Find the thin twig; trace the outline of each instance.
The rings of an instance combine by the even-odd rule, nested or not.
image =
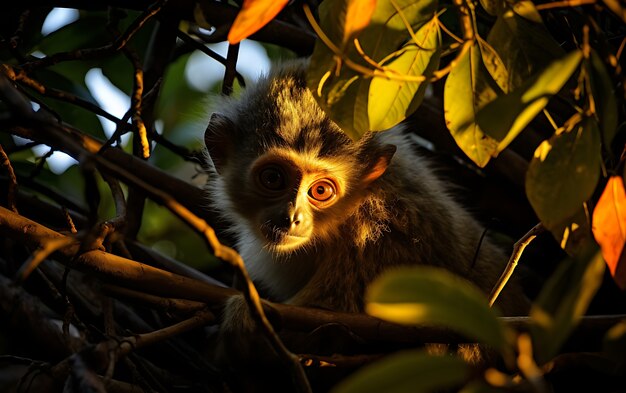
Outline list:
[[[140,177],[112,163],[100,156],[83,150],[83,154],[101,171],[116,173],[124,180],[148,193],[155,201],[166,207],[196,231],[203,236],[206,243],[215,256],[234,267],[238,275],[245,283],[243,292],[254,318],[275,350],[284,361],[290,364],[299,390],[309,392],[310,388],[303,370],[296,356],[289,352],[276,333],[266,316],[258,293],[246,270],[241,256],[234,250],[219,241],[214,230],[205,220],[198,217],[168,194],[148,183]],[[35,122],[40,119],[41,124],[37,126],[40,132],[46,134],[65,146],[75,145],[77,141],[70,137],[69,133],[64,130],[60,132],[56,123],[47,124],[46,119],[41,119],[33,112],[30,119]],[[88,200],[92,199],[87,196]]]
[[[504,288],[506,284],[512,275],[524,250],[532,241],[539,234],[545,231],[545,228],[542,223],[536,225],[527,233],[514,244],[513,252],[502,275],[501,275],[489,296],[489,305],[493,306],[500,293]]]
[[[183,333],[195,328],[203,326],[209,323],[214,319],[214,315],[208,310],[201,310],[192,317],[188,319],[162,329],[143,334],[124,337],[120,339],[114,338],[101,342],[94,347],[84,350],[91,352],[92,356],[91,358],[100,362],[99,368],[110,368],[109,365],[114,364],[119,359],[128,355],[136,349],[142,348],[154,344]],[[57,364],[50,370],[50,375],[57,380],[64,380],[72,369],[73,357],[77,354],[73,354]]]
[[[233,90],[233,86],[236,74],[236,67],[239,51],[240,44],[239,43],[235,44],[229,44],[228,48],[225,68],[225,72],[223,80],[222,90],[222,94],[227,95],[232,94]]]
[[[98,48],[80,49],[66,52],[62,52],[51,55],[35,61],[24,64],[24,70],[27,72],[46,67],[66,61],[79,60],[89,60],[96,59],[113,54],[125,47],[128,42],[146,22],[159,12],[168,0],[162,0],[156,2],[152,5],[137,18],[115,42]]]
[[[154,295],[126,288],[113,285],[104,285],[103,290],[107,293],[113,296],[134,300],[148,305],[161,310],[167,313],[186,313],[198,311],[206,307],[206,304],[201,302],[183,299],[168,298]]]
[[[221,64],[225,66],[227,65],[227,59],[220,55],[203,44],[199,42],[187,34],[179,30],[177,32],[177,37],[187,44],[198,50],[202,52],[206,55],[215,60]],[[239,72],[235,70],[235,76],[239,84],[243,87],[245,87],[245,81],[243,77]]]
[[[408,75],[399,73],[396,71],[383,66],[377,68],[371,69],[355,62],[349,58],[343,51],[334,44],[321,28],[315,19],[309,6],[304,2],[303,9],[308,21],[322,42],[333,52],[336,63],[336,71],[339,70],[342,64],[366,77],[378,77],[390,80],[408,82],[417,82],[419,83],[427,81],[432,82],[439,80],[448,74],[466,54],[474,43],[475,37],[474,31],[470,15],[470,4],[462,0],[454,0],[453,3],[458,7],[460,15],[460,24],[463,31],[463,42],[455,58],[449,62],[447,66],[434,72],[430,76],[420,75]],[[330,70],[322,79],[318,87],[317,92],[321,91],[321,87],[330,74]]]
[[[130,109],[132,116],[135,134],[140,148],[142,158],[146,159],[150,157],[150,145],[148,138],[146,127],[141,114],[144,85],[144,73],[140,58],[135,50],[125,44],[121,50],[125,56],[131,63],[133,67],[133,88],[131,96],[131,102]],[[119,38],[120,34],[116,26],[118,20],[113,9],[109,14],[109,22],[108,27],[112,34]]]
[[[63,238],[50,239],[44,243],[43,247],[35,251],[30,257],[20,268],[15,275],[14,281],[19,284],[23,282],[37,267],[42,262],[51,254],[56,251],[69,245],[76,240],[68,236]]]
[[[18,70],[6,64],[0,65],[0,70],[10,79],[17,82],[20,82],[40,94],[51,98],[70,103],[90,111],[111,121],[118,125],[121,121],[121,120],[102,109],[101,107],[93,103],[83,99],[71,93],[52,88],[47,87],[31,77],[30,77],[22,70]]]
[[[16,176],[8,156],[5,152],[3,148],[2,144],[0,144],[0,166],[4,167],[8,175],[9,182],[7,192],[7,202],[8,206],[13,212],[18,213],[16,202],[16,197],[17,189],[18,185]]]
[[[542,11],[550,9],[569,7],[577,7],[585,5],[595,4],[598,0],[562,0],[564,1],[559,1],[546,3],[542,4],[536,4],[535,7],[538,11]]]

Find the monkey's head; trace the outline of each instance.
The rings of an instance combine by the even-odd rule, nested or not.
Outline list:
[[[211,183],[212,199],[224,216],[234,223],[234,231],[245,231],[254,236],[270,251],[278,254],[290,253],[339,233],[337,229],[352,215],[367,195],[371,184],[384,173],[395,151],[395,146],[381,143],[369,136],[353,143],[319,107],[306,86],[303,63],[291,63],[274,70],[269,76],[261,79],[255,87],[247,89],[240,98],[227,100],[220,108],[221,114],[214,113],[205,134],[205,142],[217,176]]]

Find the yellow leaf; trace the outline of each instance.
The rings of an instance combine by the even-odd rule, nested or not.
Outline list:
[[[609,180],[593,212],[592,230],[595,238],[601,248],[603,256],[609,268],[611,273],[621,287],[625,286],[626,282],[621,282],[616,276],[620,259],[626,240],[626,192],[624,188],[624,183],[621,176],[613,176]],[[622,272],[626,267],[622,266]],[[620,279],[624,280],[625,276]]]
[[[287,4],[289,0],[244,0],[242,7],[232,25],[228,35],[228,40],[230,44],[235,44],[255,33],[275,17]]]
[[[348,42],[359,34],[363,29],[369,25],[373,13],[376,7],[376,0],[348,0],[347,5],[344,27],[344,33],[342,42],[342,46],[345,46]]]

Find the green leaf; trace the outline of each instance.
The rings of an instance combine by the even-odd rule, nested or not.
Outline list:
[[[64,52],[70,50],[91,48],[105,45],[110,42],[111,38],[105,27],[107,23],[107,17],[106,12],[96,12],[94,13],[82,13],[79,19],[55,31],[43,38],[36,48],[47,55],[51,55],[58,52]]]
[[[368,116],[368,100],[372,79],[353,70],[337,59],[335,55],[322,41],[318,40],[311,58],[307,79],[308,85],[320,105],[326,112],[347,134],[356,139],[371,129]],[[381,63],[398,50],[405,43],[410,42],[410,36],[403,21],[404,17],[414,30],[430,40],[430,35],[419,29],[427,22],[432,19],[437,9],[437,1],[396,0],[395,4],[401,12],[401,15],[391,2],[378,1],[369,25],[359,35],[359,41],[365,54],[377,63]],[[337,46],[343,41],[346,12],[346,0],[329,0],[322,3],[319,8],[320,26],[329,39]],[[411,60],[411,55],[415,54],[414,66],[419,67],[426,58],[425,53],[431,56],[439,51],[429,51],[419,54],[405,50],[400,50],[400,55],[392,58],[392,69],[399,70],[404,69]],[[391,107],[396,108],[398,114],[405,113],[396,123],[416,108],[420,100],[419,88],[414,86],[406,90],[415,89],[418,95],[414,100],[407,102],[408,108],[403,109],[398,106],[405,100],[397,98]],[[343,50],[343,55],[360,66],[373,69],[356,50],[351,42]],[[433,64],[433,60],[424,61],[426,72]],[[391,120],[385,120],[388,125]],[[393,93],[389,98],[393,100]]]
[[[596,106],[596,112],[599,119],[600,129],[603,143],[607,151],[611,151],[610,146],[617,131],[618,125],[618,108],[615,89],[610,77],[602,60],[594,50],[592,50],[590,58],[584,62],[589,74],[593,98]]]
[[[484,133],[476,120],[476,116],[479,110],[497,97],[498,88],[482,62],[480,47],[475,44],[458,62],[447,77],[444,88],[444,116],[448,127],[457,144],[471,160],[481,167],[485,166],[492,156],[497,153],[498,142]]]
[[[371,284],[366,294],[366,311],[374,316],[397,323],[416,325],[422,324],[444,326],[480,342],[490,345],[504,354],[508,353],[506,330],[497,319],[494,311],[488,307],[486,298],[477,288],[467,281],[443,269],[427,266],[415,266],[399,268],[385,274]]]
[[[335,393],[377,393],[381,392],[394,393],[412,392],[414,393],[447,390],[463,383],[469,375],[470,371],[469,365],[457,357],[451,356],[433,356],[421,351],[405,351],[391,355],[358,371],[341,382],[330,392]]]
[[[479,45],[484,66],[502,91],[506,93],[509,86],[508,77],[509,79],[509,73],[501,58],[491,45],[479,37],[477,41]]]
[[[438,8],[438,0],[397,0],[392,3],[391,1],[377,1],[377,5],[371,19],[370,26],[361,33],[359,39],[365,53],[375,61],[380,61],[390,54],[397,50],[402,44],[408,41],[410,37],[405,25],[403,18],[409,23],[414,31],[418,30],[427,22],[431,21]],[[398,9],[395,9],[394,2]]]
[[[63,121],[76,127],[91,135],[98,137],[102,137],[102,126],[96,115],[89,110],[77,106],[71,103],[51,98],[44,97],[40,97],[45,104],[59,115]],[[93,104],[97,105],[95,100],[83,83],[76,82],[72,79],[78,79],[81,75],[75,76],[71,79],[56,70],[51,68],[38,71],[37,75],[41,84],[49,88],[55,88],[59,90],[69,92]]]
[[[540,365],[544,364],[555,356],[584,313],[602,281],[605,264],[599,249],[595,245],[574,258],[562,262],[544,286],[531,309],[530,315],[532,319],[531,332],[536,361]]]
[[[417,109],[423,99],[428,83],[396,81],[375,77],[371,81],[367,98],[368,108],[369,130],[376,131],[388,129],[396,125]],[[440,34],[438,25],[436,21],[432,21],[421,28],[416,34],[418,40],[417,44],[410,42],[396,55],[383,65],[403,75],[415,76],[422,75],[430,76],[438,67],[440,55]],[[363,82],[360,86],[368,86]]]
[[[558,93],[577,68],[582,58],[582,53],[578,50],[572,52],[563,58],[553,62],[542,72],[529,80],[519,88],[485,105],[476,116],[477,122],[481,128],[486,134],[499,141],[496,151],[501,152],[530,122],[546,105],[550,97]]]
[[[553,61],[563,56],[564,52],[543,25],[534,5],[528,1],[522,1],[515,4],[514,9],[508,9],[499,16],[487,37],[487,41],[499,55],[508,71],[508,80],[505,86],[501,86],[506,93],[520,86],[530,77],[546,67]]]
[[[575,214],[582,208],[584,202],[590,198],[597,184],[600,175],[601,151],[599,132],[595,120],[591,118],[586,118],[570,130],[566,130],[555,135],[549,140],[543,142],[536,150],[528,170],[526,180],[526,192],[528,199],[540,220],[549,228],[558,226]]]

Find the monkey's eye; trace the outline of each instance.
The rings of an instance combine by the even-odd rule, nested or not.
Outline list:
[[[270,166],[265,168],[259,172],[259,180],[262,186],[269,190],[273,191],[282,190],[285,186],[285,177],[282,171],[278,168],[274,166]]]
[[[336,190],[335,185],[332,181],[325,179],[321,179],[312,184],[308,191],[308,195],[316,202],[329,202],[336,194]]]

